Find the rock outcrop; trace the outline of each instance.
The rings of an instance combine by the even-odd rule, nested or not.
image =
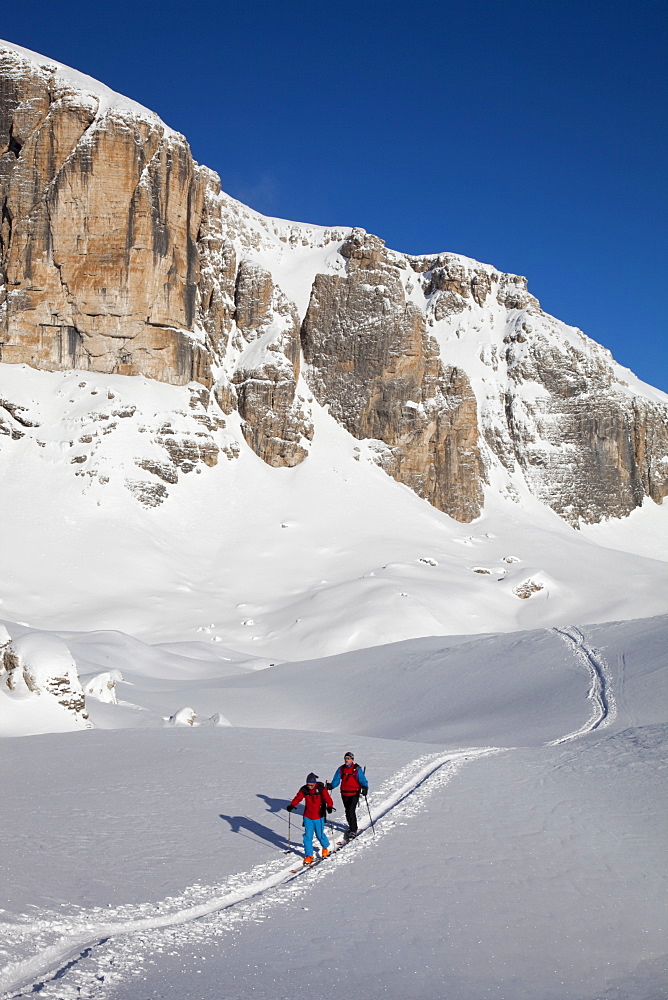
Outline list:
[[[465,371],[442,363],[437,342],[428,335],[424,312],[407,298],[403,274],[408,266],[402,256],[386,250],[382,241],[356,229],[340,249],[347,262],[346,275],[317,275],[302,330],[304,356],[309,368],[307,377],[321,403],[356,437],[377,439],[387,445],[380,462],[391,475],[458,520],[469,521],[479,514],[482,502],[482,470],[478,444],[478,424],[475,398]]]
[[[64,642],[52,634],[35,632],[23,635],[10,641],[4,641],[0,634],[0,683],[5,691],[18,698],[43,698],[66,713],[74,723],[83,728],[89,727],[84,694],[74,661]]]
[[[10,51],[0,52],[0,201],[2,205],[1,252],[4,292],[0,331],[3,361],[52,370],[72,368],[124,374],[141,374],[178,384],[210,380],[210,358],[194,328],[199,276],[197,241],[209,172],[195,165],[185,139],[167,129],[155,116],[138,114],[123,107],[104,108],[101,95],[77,89],[51,64],[38,65]]]
[[[509,343],[507,354],[510,384],[506,399],[506,414],[514,455],[532,491],[572,524],[600,521],[603,512],[616,517],[625,516],[649,497],[659,504],[668,492],[668,414],[666,408],[627,391],[615,381],[605,352],[586,350],[570,345],[566,351],[557,351],[543,334],[531,332],[519,353],[516,340]],[[524,382],[542,389],[532,397],[520,392]]]
[[[397,253],[361,229],[328,229],[266,219],[225,195],[216,174],[194,162],[186,140],[145,109],[71,70],[0,42],[0,361],[52,371],[74,370],[145,377],[191,390],[189,405],[150,429],[150,447],[135,450],[135,474],[126,483],[141,503],[159,504],[183,474],[240,453],[224,419],[237,411],[244,442],[269,466],[296,466],[316,443],[310,399],[315,398],[353,437],[371,442],[369,451],[387,473],[454,518],[469,522],[482,512],[485,486],[493,482],[511,499],[527,488],[574,525],[627,514],[648,497],[659,504],[668,491],[668,405],[664,397],[631,384],[608,353],[583,335],[543,313],[523,278],[450,253],[418,257]],[[29,410],[14,399],[0,400],[0,435],[37,437]],[[79,475],[103,475],[91,456],[109,425],[81,428],[80,442],[94,446],[71,457]],[[113,418],[91,407],[91,421]]]
[[[237,329],[233,346],[238,355],[231,381],[236,391],[237,406],[243,421],[242,428],[245,439],[259,457],[273,467],[298,465],[308,454],[302,442],[313,438],[313,426],[304,407],[304,398],[296,398],[300,364],[300,324],[296,308],[273,282],[271,274],[257,264],[243,261],[238,270],[235,293],[235,320]]]

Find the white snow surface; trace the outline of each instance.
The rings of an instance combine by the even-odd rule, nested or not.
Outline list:
[[[668,689],[667,618],[586,627],[568,627],[501,636],[432,638],[344,654],[324,663],[283,664],[254,672],[231,658],[219,692],[235,725],[56,734],[4,741],[2,912],[0,916],[0,995],[4,1000],[38,994],[46,1000],[198,1000],[329,996],[351,985],[365,998],[474,1000],[657,1000],[664,995],[666,964],[665,780]],[[367,768],[370,814],[360,808],[360,838],[311,871],[300,868],[300,819],[283,808],[311,769],[329,779],[348,747]],[[166,652],[168,681],[155,677],[155,659],[134,646],[134,680],[117,684],[157,716],[168,689],[190,706],[201,696],[207,665],[197,660],[190,679],[182,662],[197,651]],[[109,656],[109,636],[78,639],[91,661]],[[341,830],[342,808],[335,792],[334,833]]]
[[[0,526],[3,572],[0,582],[0,616],[36,629],[78,631],[119,630],[145,642],[200,642],[233,649],[256,663],[314,658],[419,636],[470,634],[650,616],[667,611],[668,507],[648,501],[628,518],[575,531],[524,489],[514,502],[489,483],[484,515],[471,524],[459,524],[387,476],[375,463],[373,442],[356,441],[313,401],[315,434],[308,458],[293,470],[268,468],[246,445],[235,413],[216,434],[219,446],[238,449],[237,459],[221,453],[217,466],[183,474],[160,507],[146,508],[129,492],[125,481],[152,478],[137,466],[137,460],[166,458],[154,439],[159,427],[169,419],[176,433],[193,436],[201,429],[189,405],[195,386],[181,388],[138,378],[78,372],[38,372],[21,365],[0,365],[0,396],[24,408],[19,437],[3,436],[0,470],[4,514]],[[529,580],[537,587],[526,600],[516,594]],[[97,670],[126,667],[125,656]]]

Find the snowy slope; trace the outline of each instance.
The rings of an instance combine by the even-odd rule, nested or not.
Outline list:
[[[128,1000],[324,996],[352,981],[365,996],[513,1000],[636,1000],[660,997],[664,981],[666,897],[665,832],[666,699],[668,680],[664,619],[517,636],[511,648],[507,637],[409,644],[385,650],[385,692],[376,683],[379,650],[358,654],[355,699],[377,730],[374,736],[351,736],[341,712],[335,733],[318,733],[307,663],[299,688],[280,666],[249,675],[260,686],[276,670],[276,729],[231,727],[45,736],[5,743],[6,772],[32,775],[10,785],[4,799],[6,827],[15,832],[3,850],[2,997],[26,997],[33,989],[58,1000]],[[368,770],[375,827],[321,868],[291,876],[285,804],[310,768],[328,778],[349,745]],[[414,714],[413,729],[430,730],[431,744],[404,741],[403,715],[392,711],[390,692]],[[314,731],[284,729],[279,691],[290,697]],[[432,692],[446,691],[440,712],[419,694],[427,679]],[[320,700],[336,699],[336,670],[331,669]],[[407,706],[406,677],[414,675],[415,704]],[[259,698],[256,722],[266,727],[266,707]],[[291,838],[298,839],[298,818],[292,817]],[[456,716],[447,715],[448,700],[457,703]],[[348,933],[356,944],[343,949]]]
[[[0,523],[4,573],[0,582],[1,617],[37,628],[77,630],[118,629],[149,642],[203,640],[264,658],[301,659],[423,635],[509,631],[573,621],[600,621],[659,614],[666,609],[667,507],[649,502],[626,519],[575,531],[526,491],[518,504],[490,490],[485,512],[472,526],[459,524],[386,476],[375,464],[372,453],[315,406],[317,433],[308,461],[292,469],[269,469],[247,447],[233,414],[217,434],[221,445],[239,456],[178,475],[178,486],[158,508],[144,507],[125,486],[149,480],[137,463],[160,460],[154,437],[167,419],[183,438],[201,433],[190,390],[123,376],[36,372],[21,366],[0,366],[0,395],[12,388],[14,401],[25,408],[16,438],[2,438],[0,471],[5,515]]]
[[[21,364],[0,364],[0,488],[2,492],[0,614],[12,627],[64,631],[116,630],[148,643],[201,641],[233,650],[259,665],[279,659],[304,660],[421,636],[464,635],[650,616],[667,611],[668,506],[648,499],[627,516],[572,528],[557,515],[577,483],[577,448],[567,429],[583,421],[559,408],[582,390],[614,400],[621,425],[627,412],[656,404],[657,428],[668,396],[641,384],[584,334],[543,313],[521,278],[455,254],[413,257],[390,250],[360,230],[336,229],[267,218],[212,188],[210,209],[221,213],[199,265],[219,291],[229,327],[218,329],[220,352],[212,359],[213,397],[199,382],[182,387],[144,378],[77,371],[35,371]],[[379,267],[367,308],[381,300],[389,318],[416,309],[445,366],[463,370],[475,396],[479,438],[482,515],[465,525],[425,502],[378,467],[388,442],[352,436],[332,415],[336,400],[320,406],[303,357],[289,361],[283,350],[299,352],[300,330],[317,278],[355,282]],[[240,373],[262,383],[269,357],[283,374],[287,364],[303,420],[303,462],[291,468],[267,466],[248,445],[248,422],[218,391]],[[100,122],[110,109],[126,116],[156,116],[89,77],[9,43],[6,47],[40,66],[49,65],[68,86],[96,98]],[[605,420],[593,429],[600,458],[627,451],[633,424],[626,425],[621,446]],[[247,301],[236,298],[242,268],[256,268]],[[13,733],[53,728],[54,721],[19,723],[14,715]],[[123,638],[110,669],[128,669]],[[658,442],[650,473],[667,467]],[[431,400],[407,401],[408,414],[426,410]],[[189,333],[206,341],[203,313]],[[355,252],[366,268],[348,271]],[[384,276],[397,293],[385,301]],[[370,325],[368,351],[377,348]]]

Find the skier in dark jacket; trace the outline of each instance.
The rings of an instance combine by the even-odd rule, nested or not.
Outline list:
[[[354,754],[349,751],[344,754],[344,764],[338,768],[331,782],[327,787],[332,789],[340,785],[342,801],[344,806],[348,826],[348,830],[344,836],[345,841],[352,839],[357,835],[358,829],[356,811],[361,793],[365,798],[368,793],[368,782],[363,770],[354,762]]]
[[[304,799],[303,828],[303,843],[305,855],[303,864],[307,865],[313,863],[313,839],[314,833],[322,848],[321,855],[323,859],[329,856],[330,842],[325,833],[325,815],[333,812],[334,808],[332,799],[325,785],[317,780],[318,776],[311,772],[307,777],[305,785],[301,787],[286,809],[290,812]]]

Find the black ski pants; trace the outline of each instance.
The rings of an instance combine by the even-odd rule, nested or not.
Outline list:
[[[356,793],[347,795],[342,794],[342,800],[346,816],[346,820],[351,833],[357,833],[358,829],[356,814],[356,809],[359,801],[360,793]]]

